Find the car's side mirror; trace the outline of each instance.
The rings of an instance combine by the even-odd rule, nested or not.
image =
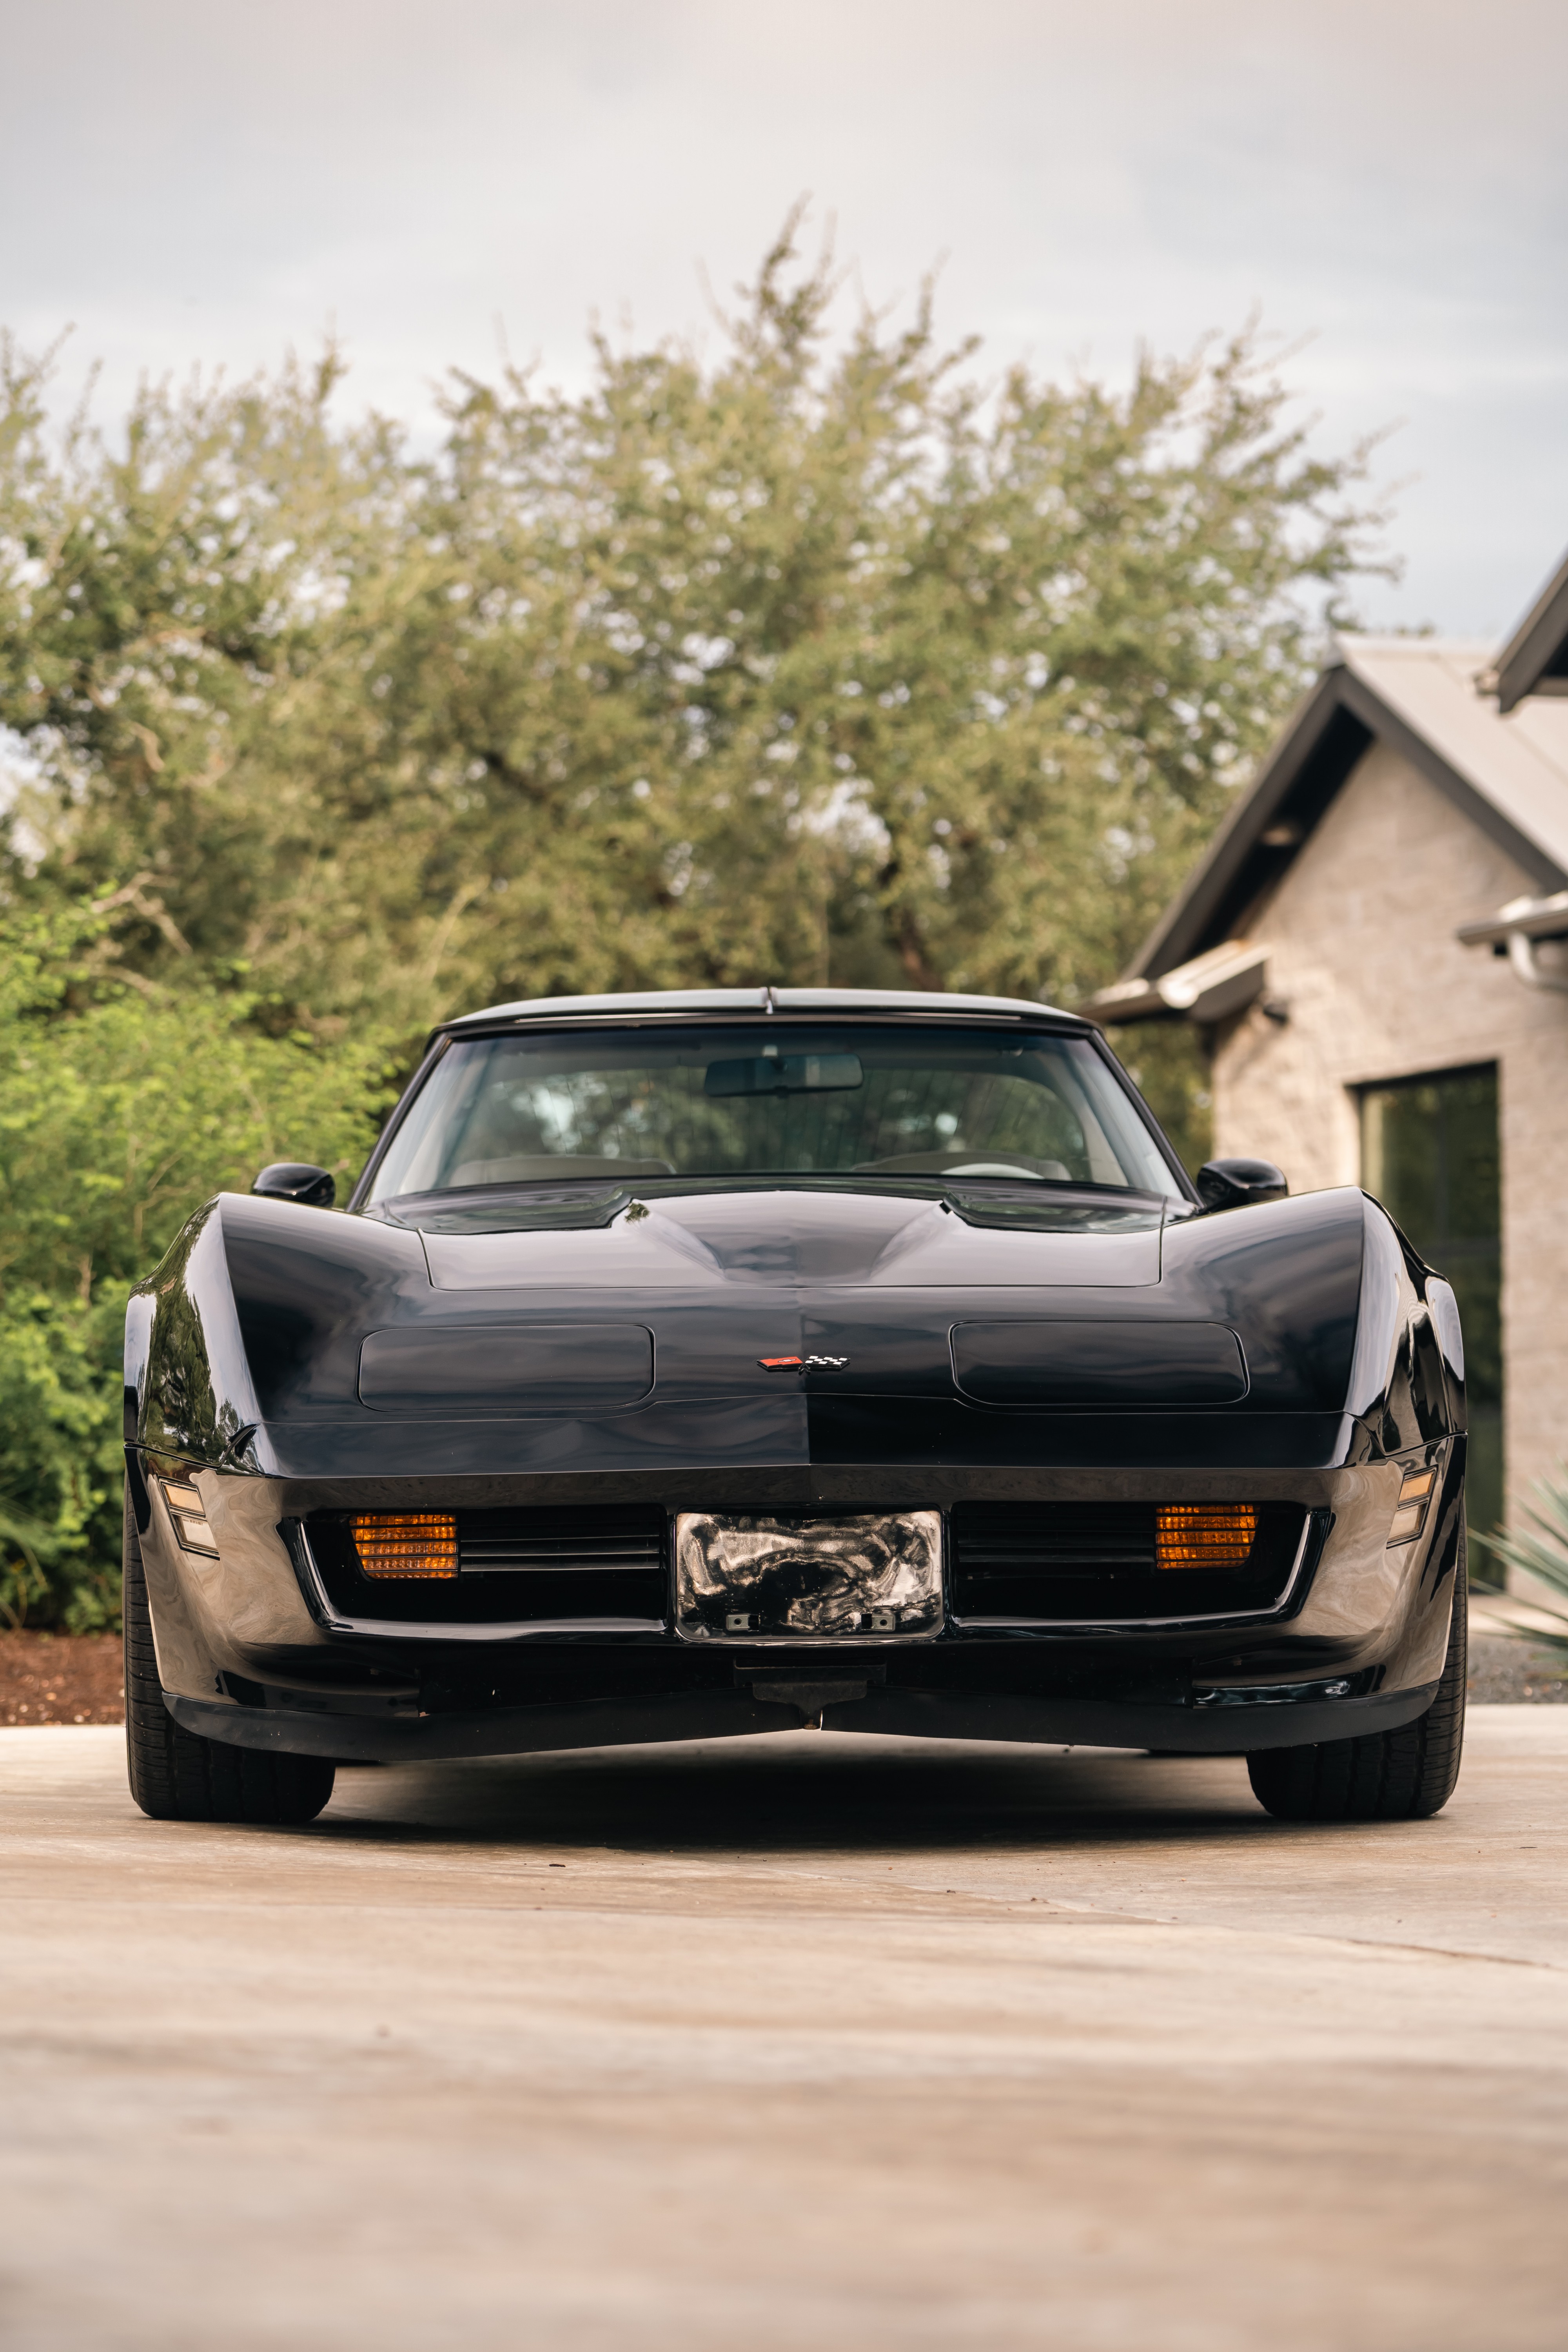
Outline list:
[[[1265,1160],[1244,1158],[1226,1158],[1209,1161],[1197,1172],[1195,1186],[1206,1210],[1218,1211],[1287,1198],[1289,1186],[1279,1167]]]
[[[332,1207],[335,1198],[335,1183],[332,1175],[326,1170],[310,1163],[279,1162],[262,1168],[251,1188],[254,1195],[325,1208]]]

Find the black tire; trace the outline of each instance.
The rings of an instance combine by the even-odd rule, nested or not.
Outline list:
[[[258,1752],[207,1739],[178,1726],[167,1710],[158,1672],[140,1542],[128,1491],[125,1499],[122,1602],[124,1634],[127,1754],[131,1794],[142,1810],[155,1820],[280,1825],[307,1822],[321,1811],[332,1793],[333,1763],[314,1758]]]
[[[1252,1790],[1266,1811],[1280,1820],[1330,1822],[1430,1819],[1445,1806],[1456,1786],[1461,1760],[1468,1670],[1468,1583],[1465,1532],[1460,1525],[1450,1630],[1443,1675],[1431,1706],[1415,1721],[1401,1728],[1358,1738],[1255,1752],[1247,1759]]]

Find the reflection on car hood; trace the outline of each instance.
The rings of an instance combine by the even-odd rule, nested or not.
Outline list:
[[[879,1190],[746,1189],[587,1195],[569,1223],[565,1200],[525,1201],[509,1209],[498,1202],[397,1204],[398,1220],[419,1227],[436,1286],[455,1289],[576,1286],[616,1290],[742,1283],[786,1287],[804,1283],[912,1286],[1021,1285],[1140,1286],[1159,1282],[1163,1210],[1158,1201],[948,1190],[938,1197]]]

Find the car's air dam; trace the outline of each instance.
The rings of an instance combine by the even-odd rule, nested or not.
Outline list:
[[[1001,1695],[990,1696],[870,1685],[862,1698],[820,1706],[820,1692],[803,1685],[796,1699],[763,1699],[752,1687],[447,1714],[396,1722],[236,1706],[164,1694],[169,1711],[184,1729],[254,1750],[324,1756],[343,1763],[413,1762],[733,1737],[798,1727],[820,1719],[824,1729],[885,1736],[1114,1748],[1221,1755],[1351,1738],[1402,1727],[1424,1714],[1438,1690],[1434,1682],[1390,1694],[1218,1707]]]

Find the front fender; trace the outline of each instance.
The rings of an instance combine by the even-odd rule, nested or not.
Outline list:
[[[193,1460],[217,1462],[243,1431],[262,1418],[241,1336],[225,1255],[221,1196],[193,1214],[153,1274],[133,1292],[127,1311],[125,1375],[127,1442],[151,1451]]]

